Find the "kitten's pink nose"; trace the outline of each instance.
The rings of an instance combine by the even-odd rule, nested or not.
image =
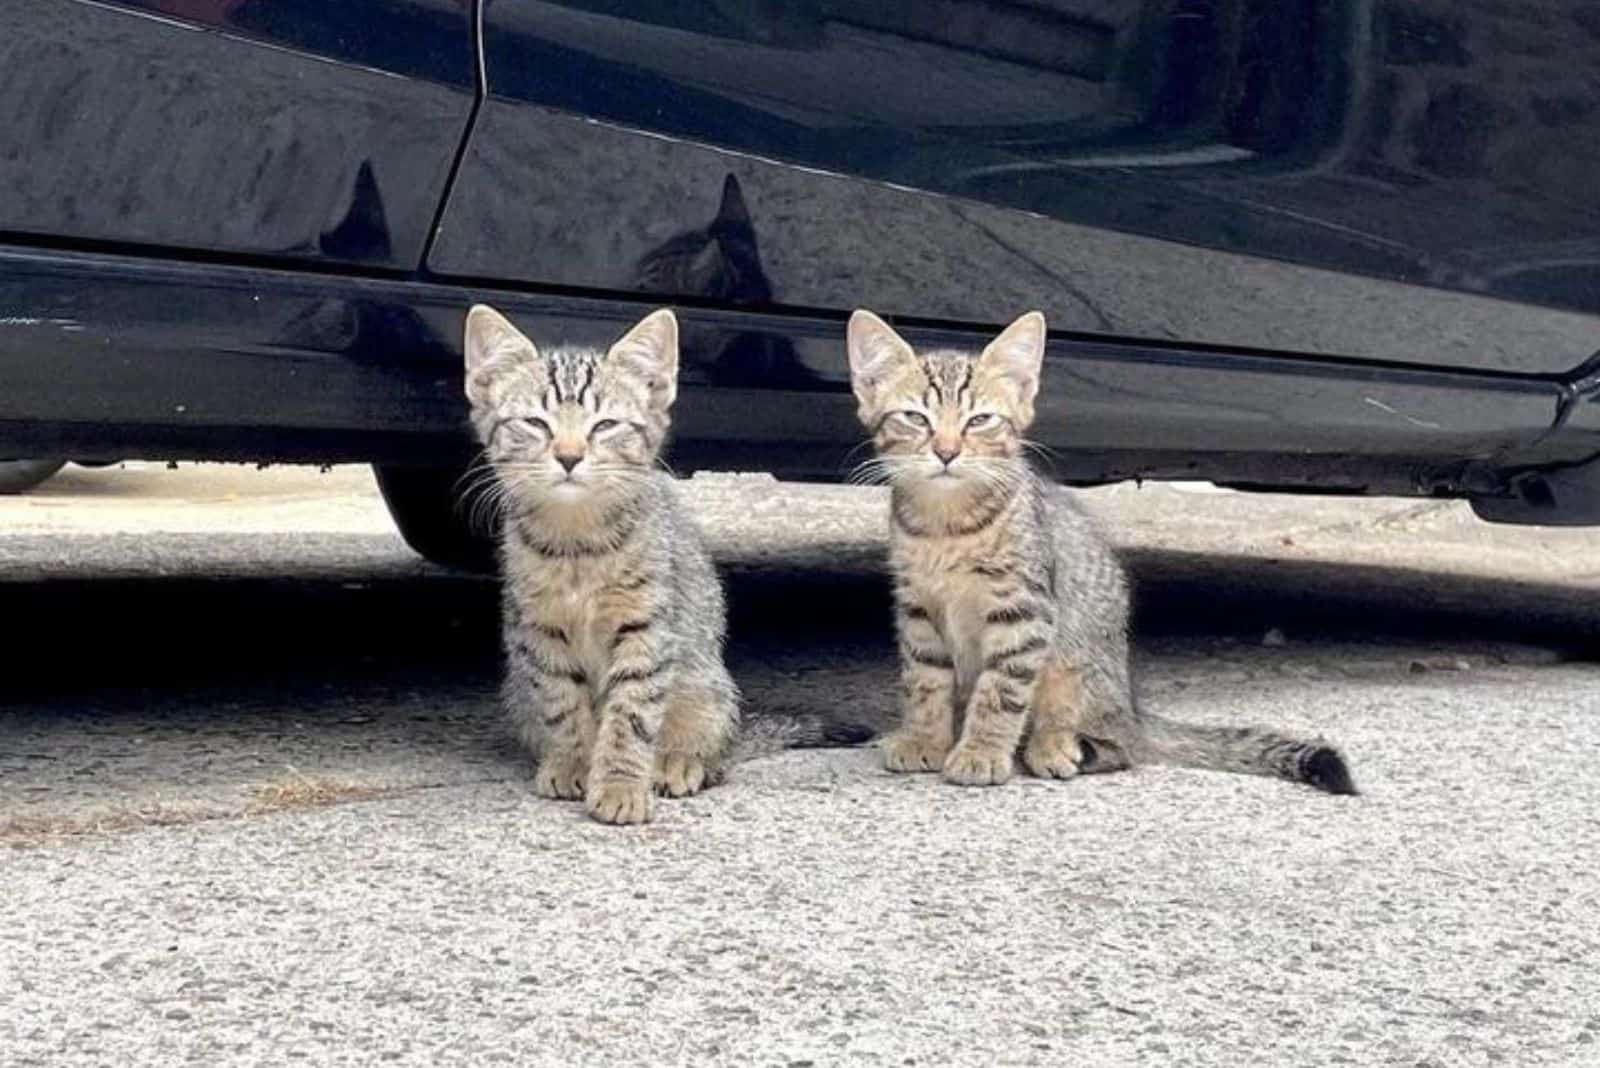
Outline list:
[[[935,444],[932,449],[934,453],[946,467],[961,453],[960,446],[946,446]]]
[[[583,458],[582,453],[565,453],[557,451],[555,455],[556,460],[563,468],[569,474]]]

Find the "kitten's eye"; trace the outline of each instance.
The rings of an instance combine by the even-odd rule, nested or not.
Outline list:
[[[618,421],[613,419],[603,419],[596,422],[590,429],[590,436],[608,431],[620,425]]]
[[[507,432],[513,441],[524,440],[542,435],[547,438],[551,436],[550,427],[544,420],[536,417],[507,417],[499,420],[495,423],[492,433],[498,436],[503,432]]]
[[[974,415],[966,422],[966,429],[981,429],[994,423],[996,417],[989,413],[979,413]]]
[[[921,429],[928,429],[931,425],[927,417],[920,412],[909,410],[905,410],[895,413],[901,418],[912,425]]]

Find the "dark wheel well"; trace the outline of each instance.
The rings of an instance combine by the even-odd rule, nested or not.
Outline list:
[[[21,493],[38,485],[51,477],[65,465],[66,461],[59,459],[27,459],[23,460],[0,460],[0,494]]]
[[[493,539],[486,530],[475,530],[471,522],[469,510],[463,503],[463,476],[469,467],[465,462],[449,467],[402,466],[382,464],[374,466],[377,483],[388,510],[403,538],[411,548],[433,563],[479,572],[492,572],[497,568]]]

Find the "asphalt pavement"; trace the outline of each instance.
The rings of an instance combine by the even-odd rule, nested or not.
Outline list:
[[[67,472],[32,495],[0,503],[0,1064],[802,1064],[1585,1065],[1600,1063],[1600,745],[1598,533],[1488,527],[1452,503],[1265,497],[1186,487],[1118,486],[1087,495],[1128,557],[1138,591],[1138,667],[1147,704],[1175,718],[1269,724],[1326,736],[1345,749],[1363,794],[1343,799],[1272,781],[1168,768],[975,790],[881,772],[871,748],[792,752],[743,763],[724,787],[661,807],[651,826],[613,829],[530,792],[530,769],[497,722],[494,583],[420,563],[392,533],[365,471],[132,466]],[[734,638],[729,657],[755,717],[817,712],[884,717],[894,695],[880,490],[788,486],[744,475],[696,479],[687,486],[728,576]]]

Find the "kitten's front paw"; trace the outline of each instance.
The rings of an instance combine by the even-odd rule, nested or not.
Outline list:
[[[1075,735],[1070,733],[1035,734],[1023,751],[1023,762],[1032,775],[1042,778],[1068,779],[1079,774],[1082,752]]]
[[[983,786],[1004,784],[1012,777],[1014,761],[1011,752],[997,752],[959,744],[949,755],[943,766],[943,776],[946,781],[962,785]]]
[[[910,773],[937,771],[944,763],[949,747],[948,743],[920,734],[908,733],[894,733],[884,738],[881,743],[882,756],[884,767],[891,772]]]
[[[654,817],[654,797],[646,783],[616,782],[593,786],[587,793],[586,806],[589,815],[599,822],[610,824],[638,824],[648,822]]]
[[[535,774],[533,786],[535,793],[542,797],[561,800],[576,800],[584,797],[587,774],[587,762],[579,754],[553,754],[541,760]]]
[[[657,792],[673,797],[682,797],[698,793],[704,788],[708,780],[707,770],[703,760],[691,754],[667,752],[659,756],[655,772],[654,783]]]

